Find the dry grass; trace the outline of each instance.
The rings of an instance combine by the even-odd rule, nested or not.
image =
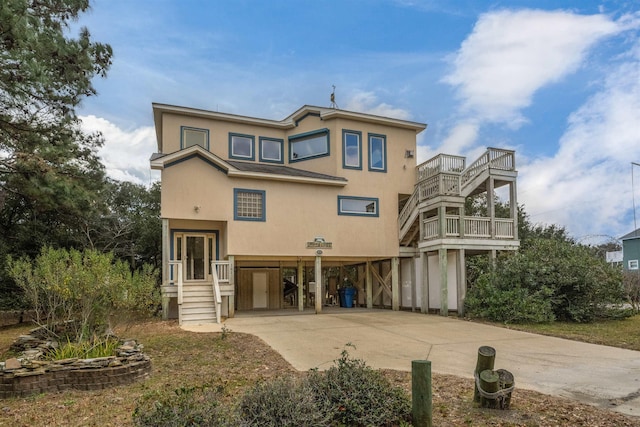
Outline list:
[[[145,345],[145,351],[153,360],[153,374],[148,380],[136,384],[98,392],[85,392],[73,391],[0,401],[0,426],[132,426],[131,416],[138,398],[151,391],[162,390],[170,391],[180,387],[207,384],[224,386],[229,402],[257,381],[283,375],[299,375],[283,358],[255,336],[230,332],[226,334],[199,334],[183,331],[173,322],[154,321],[138,324],[120,335],[124,338],[134,337]],[[617,426],[640,426],[640,420],[574,402],[516,388],[512,402],[512,410],[506,411],[477,409],[472,404],[473,381],[452,376],[433,375],[434,426]],[[6,358],[6,351],[17,335],[26,332],[27,326],[0,330],[0,351],[0,359]],[[385,375],[394,383],[410,391],[410,372],[384,371]]]

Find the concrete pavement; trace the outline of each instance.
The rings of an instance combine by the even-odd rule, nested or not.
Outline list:
[[[271,315],[265,311],[259,315],[241,314],[224,322],[225,327],[233,332],[249,333],[260,337],[296,368],[302,371],[317,367],[321,369],[330,367],[348,342],[357,348],[348,348],[350,355],[364,360],[371,367],[410,371],[412,359],[431,360],[433,372],[472,378],[478,349],[482,344],[496,348],[496,369],[502,368],[511,371],[514,375],[517,388],[531,389],[547,394],[565,397],[635,416],[640,416],[640,352],[567,340],[527,333],[434,315],[386,310],[357,309],[331,309],[318,315],[288,311],[286,315]],[[184,329],[200,332],[220,331],[220,325],[188,326]]]

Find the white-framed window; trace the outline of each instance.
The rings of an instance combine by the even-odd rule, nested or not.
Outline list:
[[[251,135],[246,135],[233,133],[229,133],[229,158],[235,159],[248,160],[255,160],[254,149],[254,142],[255,138]]]
[[[203,129],[184,126],[181,126],[181,135],[180,142],[181,150],[195,145],[199,145],[209,151],[209,132],[207,129]]]
[[[631,270],[638,270],[639,268],[639,260],[635,259],[637,260],[628,260],[628,269]]]
[[[379,172],[386,172],[387,167],[386,150],[386,136],[377,134],[368,134],[369,145],[369,170]]]
[[[379,198],[346,196],[338,196],[338,215],[363,216],[368,216],[379,217]]]
[[[289,162],[293,162],[326,156],[330,155],[329,132],[328,128],[296,135],[289,137]]]
[[[234,220],[255,221],[266,221],[266,192],[262,190],[257,190],[234,188]]]
[[[280,163],[284,162],[283,158],[283,154],[284,140],[275,138],[260,137],[259,142],[260,148],[259,155],[260,162]]]
[[[348,169],[362,169],[362,155],[361,132],[347,130],[343,130],[343,168]]]

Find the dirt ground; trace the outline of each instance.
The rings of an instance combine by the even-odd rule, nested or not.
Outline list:
[[[254,336],[232,332],[199,334],[184,331],[174,322],[141,322],[118,332],[122,338],[134,338],[144,344],[146,353],[152,358],[153,375],[144,382],[97,392],[72,391],[37,395],[24,398],[0,400],[0,426],[121,426],[132,425],[131,416],[139,397],[158,390],[170,391],[181,387],[207,384],[223,386],[230,402],[258,381],[285,375],[304,375],[295,370],[276,352],[260,339]],[[473,403],[473,380],[452,376],[434,374],[432,380],[433,390],[433,426],[598,426],[605,427],[640,426],[640,418],[634,418],[572,401],[517,388],[517,379],[510,410],[502,411],[476,408]],[[7,350],[14,338],[30,328],[24,327],[0,329],[0,361],[8,356]],[[382,372],[393,384],[403,387],[410,394],[411,386],[411,373],[387,370]]]

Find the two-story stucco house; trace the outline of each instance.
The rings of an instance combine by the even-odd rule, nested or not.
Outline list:
[[[464,197],[483,191],[491,192],[501,185],[511,185],[512,203],[515,207],[515,175],[513,152],[493,149],[467,169],[463,158],[441,155],[416,167],[416,135],[426,129],[426,124],[323,107],[305,106],[280,121],[153,103],[158,151],[151,157],[151,168],[161,170],[163,235],[163,296],[165,317],[179,317],[181,323],[219,322],[220,316],[233,316],[236,310],[311,308],[321,312],[323,305],[336,303],[338,288],[348,282],[357,287],[356,304],[369,307],[378,306],[416,309],[461,310],[464,296],[464,250],[489,251],[517,248],[515,208],[508,219],[488,218],[467,220],[463,213]]]

